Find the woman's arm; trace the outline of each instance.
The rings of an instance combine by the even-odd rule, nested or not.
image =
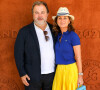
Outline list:
[[[82,65],[81,52],[81,46],[79,45],[75,45],[77,46],[73,46],[74,52],[75,53],[75,57],[78,69],[78,84],[82,85],[83,83],[83,75],[79,75],[81,72],[82,74]]]

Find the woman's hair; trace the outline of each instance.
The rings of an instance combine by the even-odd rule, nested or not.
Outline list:
[[[53,26],[53,32],[55,32],[55,36],[59,35],[57,34],[61,32],[60,28],[57,23],[57,20],[58,16],[57,16],[54,21]],[[68,17],[70,21],[70,23],[68,25],[68,31],[75,31],[75,30],[72,24],[73,24],[71,17],[68,16]]]

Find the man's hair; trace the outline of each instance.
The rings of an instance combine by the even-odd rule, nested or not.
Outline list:
[[[32,8],[32,12],[33,14],[33,10],[36,5],[44,5],[46,7],[47,11],[48,14],[49,12],[49,11],[48,7],[46,3],[42,1],[37,1],[33,3]]]

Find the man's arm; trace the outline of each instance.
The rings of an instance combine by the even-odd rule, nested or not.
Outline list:
[[[22,81],[24,85],[28,86],[29,84],[26,79],[30,80],[29,76],[26,74],[24,67],[24,50],[25,36],[25,32],[22,31],[24,30],[20,30],[18,34],[15,42],[14,51],[15,60],[18,71]]]

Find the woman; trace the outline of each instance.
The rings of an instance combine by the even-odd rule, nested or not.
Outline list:
[[[82,66],[81,55],[81,51],[80,40],[78,36],[74,31],[74,26],[73,28],[72,24],[74,20],[74,16],[70,15],[68,9],[65,7],[60,7],[58,11],[56,16],[53,16],[54,22],[54,26],[53,28],[57,36],[57,41],[55,47],[56,58],[56,62],[57,66],[55,76],[54,78],[52,90],[76,90],[76,89],[79,83],[80,86],[81,85],[83,84],[83,79]]]

